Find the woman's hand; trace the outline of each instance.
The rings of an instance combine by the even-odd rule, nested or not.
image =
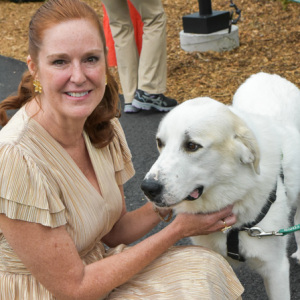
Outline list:
[[[182,234],[182,237],[187,237],[199,235],[206,235],[215,232],[220,231],[226,227],[232,226],[236,221],[236,215],[232,214],[232,210],[233,206],[231,205],[217,212],[205,214],[189,214],[183,213],[177,215],[174,221],[174,225],[180,226],[180,230]]]

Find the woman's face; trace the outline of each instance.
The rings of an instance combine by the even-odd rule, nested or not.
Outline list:
[[[41,104],[43,112],[43,117],[59,122],[78,121],[85,121],[102,99],[105,91],[106,71],[104,48],[97,27],[91,22],[82,18],[81,20],[73,20],[61,23],[49,29],[45,30],[42,45],[39,52],[38,61],[37,77],[42,85]],[[29,57],[28,64],[33,73],[36,67]]]

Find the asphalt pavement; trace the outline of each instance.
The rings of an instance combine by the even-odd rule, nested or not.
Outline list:
[[[137,208],[147,202],[140,188],[142,180],[145,175],[158,156],[155,143],[155,134],[159,123],[165,113],[150,111],[142,111],[136,114],[128,114],[122,113],[120,120],[126,136],[128,144],[131,150],[136,174],[124,187],[128,210],[132,210]],[[27,68],[25,63],[11,58],[0,56],[0,102],[12,93],[16,92],[22,75]],[[243,296],[244,300],[268,300],[261,277],[257,274],[251,271],[244,262],[239,269],[235,270],[238,277],[245,288]],[[290,259],[291,300],[300,300],[300,265],[296,264],[295,260]],[[294,237],[291,235],[288,251],[289,257],[296,249]],[[184,239],[177,244],[181,245],[191,244],[189,239]],[[152,234],[163,228],[164,224],[161,224],[149,234]],[[123,107],[124,103],[122,95],[119,96]]]

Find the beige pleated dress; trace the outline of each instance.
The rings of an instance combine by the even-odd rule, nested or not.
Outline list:
[[[93,147],[87,135],[84,134],[86,145],[102,192],[102,196],[96,191],[64,149],[35,120],[28,118],[24,106],[14,116],[11,120],[0,132],[0,212],[13,219],[39,223],[53,228],[64,225],[72,238],[84,263],[89,264],[124,250],[127,246],[123,245],[106,251],[100,239],[109,232],[121,213],[122,201],[118,185],[123,184],[134,175],[131,157],[122,129],[117,119],[112,121],[115,129],[115,137],[109,145],[100,149]],[[238,299],[243,291],[243,288],[230,267],[221,256],[209,250],[194,246],[185,246],[181,247],[173,247],[125,284],[119,287],[102,299],[181,299],[214,299]],[[4,237],[0,229],[0,300],[42,300],[55,299],[30,273],[19,259]]]

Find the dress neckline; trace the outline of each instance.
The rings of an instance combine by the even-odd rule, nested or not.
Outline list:
[[[25,120],[28,125],[33,127],[35,132],[38,131],[47,138],[47,140],[55,145],[55,147],[66,160],[71,165],[87,184],[91,187],[94,192],[102,198],[104,198],[104,188],[102,184],[101,175],[95,167],[95,161],[94,152],[95,150],[87,134],[84,130],[82,132],[86,148],[91,161],[92,166],[96,175],[97,182],[99,186],[101,193],[98,192],[98,191],[87,178],[69,154],[59,142],[53,137],[50,134],[42,125],[33,118],[29,116],[26,110],[25,105],[19,110],[23,110],[23,114],[25,118]]]

